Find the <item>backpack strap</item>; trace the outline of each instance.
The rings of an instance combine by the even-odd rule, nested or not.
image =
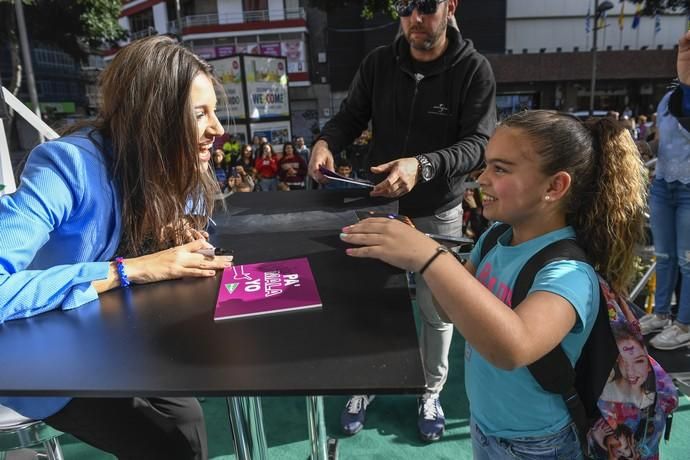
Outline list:
[[[560,344],[547,354],[527,367],[531,374],[545,391],[561,395],[570,415],[578,430],[579,439],[584,448],[587,442],[588,420],[585,408],[575,386],[575,370]],[[586,254],[573,239],[565,239],[551,243],[532,256],[525,264],[518,275],[513,290],[511,301],[512,308],[518,305],[525,299],[537,273],[549,263],[562,260],[571,260],[587,262]],[[497,242],[497,238],[508,228],[505,223],[492,229],[486,236],[481,251],[482,259]]]
[[[499,238],[504,232],[510,228],[510,224],[499,224],[488,231],[482,243],[482,246],[480,252],[480,261],[483,260],[488,253],[497,243]]]
[[[560,394],[577,429],[581,443],[586,443],[589,425],[584,405],[575,387],[576,376],[574,367],[560,344],[548,353],[527,367],[531,374],[544,390],[553,393]],[[537,273],[544,267],[550,263],[563,260],[588,261],[584,252],[573,239],[563,239],[550,244],[532,256],[521,269],[514,286],[511,304],[513,308],[521,303],[526,297]]]

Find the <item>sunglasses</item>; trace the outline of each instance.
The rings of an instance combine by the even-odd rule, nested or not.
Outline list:
[[[394,4],[397,14],[401,17],[409,17],[415,8],[417,8],[418,12],[423,15],[430,15],[436,13],[439,4],[444,2],[447,0],[399,0]]]

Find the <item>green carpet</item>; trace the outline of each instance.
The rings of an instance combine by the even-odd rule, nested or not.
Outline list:
[[[440,442],[425,444],[418,440],[416,429],[416,398],[409,396],[384,396],[376,398],[368,411],[365,429],[355,436],[347,437],[340,434],[339,414],[346,401],[345,397],[325,397],[325,409],[328,435],[339,439],[339,458],[343,460],[356,459],[388,460],[393,459],[444,459],[463,460],[472,458],[471,445],[468,426],[468,406],[463,383],[463,340],[456,334],[451,352],[450,375],[441,399],[447,419],[447,432]],[[306,420],[305,397],[269,397],[262,400],[270,460],[304,460],[309,456],[309,446]],[[208,429],[210,458],[217,460],[235,459],[229,428],[225,398],[207,398],[203,403]],[[682,397],[680,406],[674,418],[671,441],[662,447],[662,460],[690,460],[690,398]],[[66,435],[60,438],[66,460],[104,460],[112,457],[79,442],[70,436]]]

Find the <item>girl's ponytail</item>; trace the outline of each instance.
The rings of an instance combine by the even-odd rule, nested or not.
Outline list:
[[[636,244],[642,243],[644,236],[644,213],[646,206],[647,177],[638,149],[627,129],[617,122],[608,118],[586,121],[585,126],[590,130],[592,139],[593,169],[590,183],[591,193],[579,194],[573,189],[573,201],[578,200],[578,196],[589,196],[590,200],[583,200],[577,212],[571,215],[572,224],[575,228],[579,242],[595,267],[609,282],[615,291],[625,294],[635,274],[634,260]],[[578,182],[580,178],[575,177],[573,182]]]

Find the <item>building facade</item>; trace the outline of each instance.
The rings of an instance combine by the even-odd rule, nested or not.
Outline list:
[[[156,33],[173,33],[198,54],[210,60],[232,54],[281,55],[287,57],[293,134],[303,136],[309,141],[337,110],[363,57],[375,47],[390,43],[398,32],[398,20],[379,13],[369,20],[361,18],[361,4],[353,3],[323,11],[307,6],[306,0],[180,0],[178,12],[175,0],[134,0],[123,3],[120,25],[129,30],[133,39]],[[562,110],[586,110],[589,106],[593,60],[594,16],[592,0],[486,0],[480,2],[460,2],[456,15],[461,30],[492,63],[498,84],[498,108],[500,117],[524,108],[550,108]],[[687,29],[687,19],[679,10],[654,17],[636,17],[636,4],[616,1],[597,26],[597,81],[594,100],[595,109],[625,111],[635,114],[653,112],[656,104],[675,75],[675,45],[682,32]]]
[[[563,110],[585,110],[589,107],[595,21],[593,8],[595,3],[590,0],[504,0],[497,3],[505,3],[505,50],[490,50],[488,55],[496,74],[499,92],[498,105],[500,114],[504,115],[522,107],[539,107]],[[613,7],[602,16],[597,29],[597,64],[594,109],[625,111],[637,114],[654,112],[657,103],[676,74],[675,66],[676,44],[683,32],[687,30],[687,17],[680,11],[667,13],[654,17],[637,16],[637,6],[629,1],[612,2]]]
[[[129,31],[131,40],[154,34],[173,34],[197,54],[211,62],[215,59],[237,54],[245,54],[286,57],[292,118],[293,134],[311,138],[318,129],[318,123],[311,79],[318,76],[312,72],[308,28],[307,10],[296,0],[209,0],[179,1],[179,12],[175,1],[155,0],[135,0],[123,3],[120,25]]]

